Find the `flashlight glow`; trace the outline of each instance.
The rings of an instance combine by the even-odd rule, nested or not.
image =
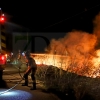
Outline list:
[[[5,92],[5,93],[0,95],[0,100],[31,100],[29,99],[33,98],[32,94],[30,94],[30,93],[25,91],[12,89],[11,91]],[[5,91],[7,90],[5,89],[0,89],[0,93],[4,92]]]

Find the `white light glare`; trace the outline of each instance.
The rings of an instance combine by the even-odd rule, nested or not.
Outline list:
[[[25,53],[23,51],[22,55],[25,56]]]
[[[3,93],[2,91],[1,95],[6,96],[10,96],[17,95],[19,93],[12,91],[8,91],[10,92],[5,92]]]
[[[1,15],[4,16],[4,14]]]
[[[30,100],[30,98],[33,98],[32,94],[29,93],[29,92],[18,90],[12,89],[11,91],[5,92],[7,90],[5,89],[1,90],[0,89],[1,94],[0,92],[0,100]]]

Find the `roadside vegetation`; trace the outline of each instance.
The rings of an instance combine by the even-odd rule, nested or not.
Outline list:
[[[45,91],[47,91],[55,93],[60,98],[62,99],[60,100],[100,100],[100,94],[99,96],[100,88],[100,79],[98,78],[94,78],[78,75],[74,73],[66,71],[65,71],[54,66],[48,66],[44,65],[46,66],[38,66],[38,70],[37,71],[36,76],[38,80],[43,82],[43,84]]]

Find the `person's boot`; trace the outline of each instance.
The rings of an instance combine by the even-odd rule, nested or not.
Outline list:
[[[33,86],[29,89],[32,90],[36,90],[36,83],[33,83]]]
[[[23,86],[28,86],[28,81],[24,81],[26,82],[21,85]]]

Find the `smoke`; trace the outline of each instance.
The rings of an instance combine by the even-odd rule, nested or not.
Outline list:
[[[62,38],[56,39],[52,39],[48,48],[46,48],[48,52],[48,53],[53,54],[62,55],[62,57],[67,57],[68,60],[69,58],[69,63],[67,62],[68,63],[67,68],[70,68],[70,70],[74,71],[74,72],[79,74],[88,76],[93,77],[95,77],[99,75],[100,78],[100,13],[94,18],[93,23],[94,27],[93,28],[93,33],[83,32],[85,31],[80,31],[76,30],[71,32],[66,33],[66,35]]]
[[[86,55],[87,53],[90,54],[88,53],[92,54],[97,50],[100,48],[100,13],[94,18],[93,23],[94,27],[93,29],[93,33],[91,33],[91,34],[87,32],[79,31],[78,30],[66,33],[66,35],[62,38],[56,39],[52,39],[48,48],[46,48],[49,53],[53,54],[66,55],[70,55],[71,57],[76,56],[78,57]]]
[[[49,53],[53,54],[56,53],[54,54],[65,55],[70,55],[72,57],[77,56],[79,59],[79,57],[84,55],[92,51],[94,51],[96,42],[97,40],[96,36],[94,34],[90,34],[86,32],[78,31],[72,31],[74,32],[70,32],[65,35],[66,36],[57,40],[56,39],[52,39],[52,40],[49,47]]]

